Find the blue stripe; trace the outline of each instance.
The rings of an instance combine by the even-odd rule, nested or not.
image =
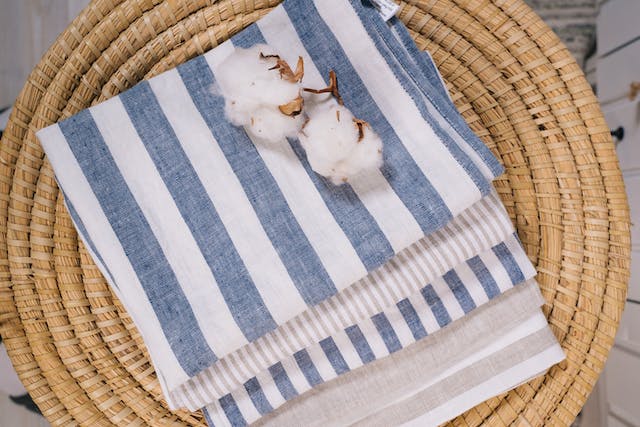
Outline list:
[[[231,38],[233,45],[237,47],[246,49],[251,47],[257,44],[266,44],[265,40],[257,24],[253,23]]]
[[[477,307],[465,285],[461,280],[455,270],[451,270],[445,274],[443,278],[454,295],[465,313],[468,313]]]
[[[138,134],[191,232],[216,281],[222,295],[236,323],[248,340],[252,341],[276,328],[277,326],[254,283],[204,187],[160,106],[148,82],[143,82],[119,96]]]
[[[337,186],[331,184],[328,180],[313,172],[310,165],[306,160],[304,150],[298,140],[290,141],[291,146],[303,165],[326,204],[359,256],[368,271],[372,271],[386,262],[395,254],[391,245],[373,217],[358,197],[352,187],[348,184]]]
[[[293,354],[298,366],[303,373],[309,385],[313,387],[324,382],[312,361],[307,351],[303,349]]]
[[[504,168],[494,154],[470,128],[461,116],[446,92],[446,87],[442,87],[440,74],[428,56],[418,48],[405,26],[399,18],[393,17],[386,25],[390,25],[398,35],[401,43],[415,63],[423,76],[414,78],[423,93],[431,103],[481,158],[496,178],[504,172]],[[378,33],[386,36],[386,31],[377,24]],[[391,52],[399,52],[403,50],[398,47],[393,47]],[[378,21],[378,18],[370,14],[371,18]],[[430,82],[434,82],[435,90]],[[355,8],[359,9],[356,3]],[[440,87],[445,91],[439,90]]]
[[[450,221],[452,214],[440,196],[412,158],[397,135],[373,100],[366,87],[355,71],[348,58],[327,26],[320,18],[313,2],[309,0],[301,0],[296,2],[284,2],[283,5],[292,22],[299,37],[322,76],[328,76],[330,70],[334,69],[340,79],[340,91],[346,105],[357,117],[367,120],[385,143],[384,156],[384,164],[381,170],[386,179],[416,220],[426,235],[440,228]]]
[[[247,425],[247,423],[243,416],[234,399],[231,394],[228,394],[219,399],[219,402],[228,419],[233,427],[243,427]]]
[[[85,110],[58,124],[99,202],[104,213],[123,248],[137,276],[158,319],[169,344],[177,359],[187,375],[192,376],[214,363],[217,359],[201,332],[190,305],[180,285],[148,223],[110,153],[91,115],[90,110]]]
[[[261,386],[257,378],[254,377],[244,383],[244,387],[248,394],[255,407],[261,415],[265,415],[273,411],[273,407],[272,407],[263,391]]]
[[[396,305],[399,309],[404,319],[411,331],[416,341],[427,336],[427,332],[418,315],[415,309],[409,300],[405,298],[397,303]]]
[[[384,313],[379,313],[371,317],[371,319],[383,340],[389,352],[389,353],[393,353],[401,349],[402,347],[398,337],[388,319]]]
[[[425,287],[421,289],[421,293],[426,302],[430,307],[440,327],[444,327],[451,322],[451,318],[442,302],[437,294],[430,284]]]
[[[513,285],[519,284],[525,281],[525,278],[513,255],[508,248],[504,242],[493,247],[492,249],[495,254],[500,260],[502,264],[508,273]]]
[[[349,240],[361,260],[368,271],[375,269],[381,265],[394,255],[393,248],[371,214],[366,208],[350,185],[346,184],[338,186],[334,185],[320,175],[314,172],[307,160],[303,149],[298,140],[291,139],[289,142],[293,150],[324,201],[327,207]],[[245,48],[266,42],[257,24],[253,24],[232,38],[234,45]]]
[[[331,364],[333,368],[337,375],[340,375],[351,370],[346,362],[332,337],[328,337],[319,342],[321,347]]]
[[[92,239],[91,239],[85,226],[70,200],[63,191],[64,202],[67,210],[74,223],[79,230],[78,230],[81,236],[84,241],[90,248],[93,253],[97,258],[104,268],[111,284],[117,289],[119,288],[111,273],[107,265],[104,261],[100,253],[97,249]]]
[[[374,354],[369,344],[361,330],[357,325],[353,325],[346,328],[345,331],[357,352],[364,365],[376,359]]]
[[[208,427],[215,427],[215,426],[212,419],[210,414],[206,407],[204,407],[203,409],[202,407],[202,412]]]
[[[264,228],[301,295],[307,304],[315,305],[336,293],[336,288],[317,255],[290,209],[278,185],[260,156],[256,148],[243,129],[235,126],[224,119],[224,98],[211,95],[209,88],[214,84],[214,76],[205,59],[201,56],[181,65],[177,69],[197,108],[210,129],[240,182]]]
[[[467,263],[474,273],[483,287],[488,298],[491,299],[497,296],[501,293],[499,288],[495,280],[479,256],[475,256],[467,261]]]
[[[295,397],[299,394],[292,383],[290,379],[281,362],[277,362],[277,363],[269,367],[268,369],[278,389],[285,400],[289,400]]]
[[[406,92],[410,95],[421,114],[459,164],[466,172],[476,185],[482,195],[488,194],[491,188],[491,183],[482,173],[478,167],[456,142],[438,123],[428,110],[423,98],[415,95],[417,91],[440,98],[438,92],[419,70],[415,61],[411,59],[402,45],[392,33],[385,22],[380,17],[376,9],[364,7],[360,4],[354,4],[354,9],[358,15],[371,39],[389,67]],[[455,128],[460,127],[460,122],[466,124],[457,112],[452,116],[458,119],[454,124],[445,115],[445,119]]]

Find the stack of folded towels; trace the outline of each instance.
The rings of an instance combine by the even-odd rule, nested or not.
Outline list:
[[[359,0],[287,0],[257,22],[209,52],[37,133],[54,169],[69,212],[86,247],[142,333],[169,407],[203,411],[210,426],[342,426],[439,425],[481,402],[541,374],[565,357],[540,309],[543,302],[533,268],[491,183],[504,169],[457,112],[429,55],[417,48],[405,27],[383,7]],[[345,169],[343,180],[320,172],[308,141],[312,123],[323,123],[311,113],[325,101],[345,109],[327,129],[327,157],[340,149],[334,127],[351,123],[358,147],[381,140],[380,159],[360,169]],[[248,78],[238,54],[265,65],[281,79],[317,90],[300,90],[298,101],[281,110],[283,117],[253,116],[241,127],[230,112],[243,98],[229,100],[229,76],[238,75],[238,85],[257,83],[254,92],[237,89],[263,108],[264,80]],[[268,141],[255,130],[258,118],[267,131],[296,122],[298,136],[285,133]]]

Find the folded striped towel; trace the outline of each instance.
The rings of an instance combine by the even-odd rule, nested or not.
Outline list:
[[[332,334],[318,339],[315,344],[299,350],[275,363],[226,394],[216,400],[205,377],[193,382],[190,393],[195,399],[202,398],[194,407],[204,406],[201,402],[207,402],[207,409],[217,425],[227,425],[240,426],[252,423],[291,399],[323,383],[374,361],[379,360],[415,343],[460,319],[516,285],[532,285],[528,282],[535,274],[526,256],[518,244],[516,236],[467,262],[461,264],[444,275],[432,281],[417,292],[373,315]]]
[[[311,345],[351,325],[380,312],[383,308],[395,305],[401,300],[420,291],[428,282],[437,281],[451,269],[461,264],[467,264],[461,275],[465,287],[471,287],[474,277],[496,277],[495,283],[486,283],[488,296],[493,297],[513,285],[533,276],[535,272],[516,239],[512,237],[514,230],[497,195],[493,193],[470,208],[441,230],[426,237],[402,251],[389,262],[347,289],[295,317],[257,340],[222,358],[211,366],[170,392],[168,399],[173,407],[186,407],[194,411],[213,398],[218,398],[230,392],[233,388],[285,357]],[[201,399],[193,396],[193,388],[203,390]],[[482,289],[468,289],[471,294],[484,293]],[[476,303],[481,304],[485,300],[479,299]]]
[[[308,309],[346,289],[412,244],[440,229],[491,191],[491,180],[503,171],[501,166],[424,73],[418,49],[408,49],[371,6],[356,0],[287,0],[263,19],[210,52],[147,81],[114,98],[37,133],[53,167],[71,217],[95,261],[140,329],[166,394],[228,354],[261,337]],[[379,173],[373,173],[342,186],[333,186],[312,172],[298,142],[293,139],[267,148],[224,119],[222,99],[210,93],[219,64],[236,48],[265,42],[280,50],[287,61],[300,55],[305,59],[307,86],[323,87],[330,68],[339,74],[344,103],[360,118],[367,120],[384,141],[384,164]]]
[[[469,208],[439,231],[428,236],[396,255],[393,260],[346,290],[304,312],[260,338],[227,355],[211,366],[170,392],[167,397],[171,407],[185,407],[194,411],[233,392],[239,386],[255,380],[288,357],[346,329],[352,324],[377,315],[381,308],[407,303],[409,296],[417,292],[426,284],[434,280],[442,282],[441,276],[454,267],[466,263],[467,267],[462,266],[461,282],[474,300],[473,304],[480,306],[487,301],[486,297],[493,298],[510,287],[535,275],[534,270],[516,241],[508,236],[516,233],[497,195],[494,192]],[[450,100],[444,82],[428,52],[419,52],[401,22],[394,18],[389,21],[389,26],[408,50],[420,56],[420,69],[445,100]],[[492,250],[494,245],[503,259],[508,254],[513,255],[513,261],[506,261],[505,265],[514,265],[517,258],[517,267],[508,274]],[[449,296],[446,287],[436,287],[434,297],[447,302]],[[481,288],[474,275],[481,277],[496,275],[495,282],[484,280]],[[461,313],[454,301],[453,314]],[[522,276],[515,274],[516,269],[522,272]],[[431,327],[430,333],[438,329]]]
[[[539,306],[544,302],[536,282],[530,281],[506,292],[449,326],[386,358],[375,361],[359,369],[351,371],[290,401],[252,425],[256,426],[335,426],[356,425],[368,426],[413,425],[422,427],[439,425],[489,398],[507,391],[544,372],[552,365],[564,359],[563,352],[549,328]],[[228,419],[216,417],[215,408],[207,408],[204,412],[210,424],[219,427],[229,425]],[[265,387],[265,396],[273,397],[273,388]],[[277,384],[283,383],[280,375]]]
[[[324,337],[313,334],[314,326],[299,334],[294,323],[283,334],[291,341],[300,342],[305,334],[312,336],[316,344],[294,352],[288,342],[279,342],[276,335],[261,347],[255,343],[234,359],[227,357],[183,385],[187,407],[198,407],[208,401],[204,413],[211,426],[254,424],[261,425],[348,425],[363,417],[362,425],[388,425],[417,417],[419,425],[435,425],[453,417],[480,402],[510,389],[546,370],[565,357],[539,309],[543,301],[536,282],[529,279],[536,273],[513,235],[481,254],[476,241],[467,239],[462,246],[471,247],[477,255],[463,262],[426,287],[369,318]],[[458,221],[459,229],[483,230],[484,237],[497,235],[482,220],[462,225],[457,217],[442,230],[449,230],[447,244],[441,245],[432,241],[423,246],[415,245],[415,257],[426,259],[430,254],[425,248],[460,246],[454,226]],[[424,263],[419,270],[405,272],[394,271],[402,253],[380,271],[388,274],[372,276],[371,281],[394,282],[393,277],[400,276],[404,282],[428,283],[434,278],[428,275],[429,263]],[[274,348],[289,349],[290,354],[252,377],[239,378],[239,372],[247,373]],[[502,218],[509,224],[507,216],[496,195],[484,199],[488,214],[481,218]],[[335,316],[328,322],[313,312],[296,319],[298,326],[306,321],[314,325],[340,322]],[[440,77],[429,55],[425,53],[427,73]],[[416,396],[406,399],[397,396],[392,386],[402,382],[402,393]],[[231,378],[236,389],[225,392],[222,383],[221,378]],[[331,304],[334,312],[341,312],[340,301]],[[455,264],[444,251],[440,256],[451,264]],[[391,354],[399,356],[390,362],[382,362]],[[428,356],[429,360],[415,360],[416,354]],[[438,90],[447,95],[442,79]],[[527,320],[521,320],[521,313],[527,313]],[[402,408],[402,417],[396,413],[396,408]],[[408,284],[395,283],[398,289]],[[509,291],[516,284],[520,290]],[[399,21],[391,21],[393,28]],[[472,213],[478,206],[468,209]]]

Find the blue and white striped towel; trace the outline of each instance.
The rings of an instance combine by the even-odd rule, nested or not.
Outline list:
[[[287,0],[262,20],[210,52],[138,85],[124,93],[37,133],[53,167],[72,218],[102,272],[118,294],[143,335],[165,391],[174,388],[229,353],[275,329],[279,325],[352,284],[422,237],[439,229],[490,191],[490,182],[503,168],[416,64],[422,60],[417,50],[407,50],[373,8],[355,0]],[[297,141],[284,141],[276,149],[253,143],[245,132],[224,120],[223,100],[210,94],[218,65],[237,46],[245,47],[265,41],[283,52],[286,60],[302,55],[306,66],[305,85],[322,87],[331,68],[339,74],[344,102],[359,117],[368,121],[385,143],[384,165],[381,172],[336,188],[318,177],[310,169]]]
[[[443,328],[515,286],[522,285],[536,274],[515,236],[449,271],[444,275],[432,281],[417,292],[373,315],[332,334],[321,338],[315,344],[297,351],[268,367],[227,394],[216,399],[209,392],[205,378],[200,378],[205,383],[194,383],[188,392],[198,408],[205,402],[210,416],[215,420],[214,424],[240,426],[257,421],[261,417],[308,390],[347,372],[394,353]]]
[[[213,365],[169,392],[167,399],[171,408],[185,407],[192,410],[205,406],[230,393],[237,387],[285,358],[334,334],[339,333],[349,325],[372,316],[383,307],[395,306],[401,299],[400,295],[407,297],[433,280],[437,280],[450,269],[465,263],[472,269],[461,277],[465,287],[473,295],[481,295],[488,290],[479,289],[476,281],[466,279],[475,275],[482,277],[488,273],[497,276],[496,285],[488,288],[493,290],[491,299],[513,284],[504,270],[490,249],[495,246],[519,260],[524,276],[533,275],[533,266],[528,262],[520,245],[508,239],[515,231],[497,194],[493,192],[455,218],[439,231],[428,236],[396,255],[393,260],[354,285],[304,312],[267,334],[220,359]],[[428,52],[415,52],[423,58],[417,63],[423,73],[444,98],[451,100],[442,77]],[[388,22],[390,27],[408,51],[416,50],[416,46],[401,22],[395,17]],[[446,301],[446,295],[439,295],[436,290],[437,297]],[[484,302],[481,297],[474,302],[479,305]]]
[[[229,393],[235,388],[279,361],[330,336],[339,333],[351,325],[372,317],[388,307],[395,307],[401,300],[419,292],[428,283],[443,283],[443,276],[454,267],[460,271],[461,291],[470,294],[474,304],[464,303],[468,310],[473,305],[479,306],[485,303],[487,294],[493,298],[517,283],[532,277],[535,271],[514,235],[514,229],[497,195],[491,194],[457,217],[441,230],[426,237],[402,251],[383,266],[352,286],[304,312],[260,338],[227,355],[168,394],[167,398],[172,408],[183,407],[195,410]],[[450,300],[449,286],[436,286],[434,299],[453,302],[444,305],[449,312],[461,313],[460,304]],[[478,277],[485,282],[486,289],[480,286]]]

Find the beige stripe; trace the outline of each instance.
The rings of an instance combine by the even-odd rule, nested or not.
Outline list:
[[[382,408],[359,420],[350,425],[364,427],[385,427],[391,425],[399,425],[434,410],[448,401],[499,374],[523,362],[534,358],[545,351],[559,346],[548,326],[491,355],[427,388],[421,390],[399,402]],[[534,373],[530,373],[523,377],[514,377],[507,389],[517,386],[523,378],[527,378]],[[502,389],[494,389],[493,396],[508,390]],[[448,419],[454,418],[460,413],[450,413]],[[404,366],[396,366],[397,370]],[[393,375],[394,371],[386,374]],[[434,422],[434,426],[440,423]],[[551,367],[547,366],[542,369]]]
[[[301,318],[297,318],[291,323],[294,325],[293,328],[294,330],[298,331],[298,335],[300,339],[304,342],[314,342],[314,340],[309,331],[302,323],[302,319]]]
[[[480,252],[479,246],[479,242],[488,240],[488,236],[484,235],[482,237],[479,233],[483,230],[479,230],[471,225],[469,221],[469,216],[465,215],[460,217],[461,228],[464,230],[469,230],[473,237],[469,240],[474,244],[471,248],[474,254]]]
[[[296,341],[308,346],[349,325],[380,312],[418,290],[456,265],[467,260],[457,251],[445,259],[444,254],[447,247],[470,248],[478,246],[486,251],[512,233],[513,229],[495,191],[491,195],[464,212],[466,222],[457,222],[457,218],[451,221],[459,223],[457,227],[446,225],[452,236],[438,232],[424,238],[401,253],[407,262],[400,264],[398,258],[396,263],[388,263],[330,299],[313,308],[307,310],[287,323],[295,331]],[[266,363],[259,363],[258,368],[264,369],[281,359],[280,354],[276,347],[284,343],[272,332],[245,347],[248,354],[259,349]],[[207,402],[193,402],[177,390],[172,395],[173,400],[184,403],[189,409],[203,406]],[[400,281],[394,276],[404,270],[410,270],[413,281]],[[345,318],[334,316],[336,307],[343,307],[349,316]],[[218,363],[212,367],[217,377],[225,372]],[[485,238],[477,240],[478,232],[466,228],[468,224],[473,229],[480,230]],[[258,372],[247,364],[245,369],[254,375]],[[272,340],[272,344],[267,344],[266,339]],[[243,363],[242,359],[238,357],[238,363]],[[492,217],[500,217],[497,222]],[[505,224],[509,229],[504,230]],[[339,324],[347,320],[346,324]]]
[[[279,345],[282,350],[289,354],[293,353],[297,350],[288,337],[288,335],[283,328],[279,328],[273,331],[274,338],[274,344]]]
[[[327,302],[331,310],[332,317],[334,320],[334,330],[338,331],[338,330],[342,329],[340,325],[348,324],[348,320],[344,312],[344,307],[337,305],[331,298]]]
[[[207,379],[209,384],[215,384],[217,388],[214,388],[214,390],[218,395],[222,395],[224,393],[224,389],[220,386],[218,380],[217,382],[218,375],[214,375],[214,373],[209,369],[203,371],[202,375],[198,375],[198,377],[205,377],[204,382],[205,380],[206,383]],[[218,391],[218,387],[220,388]]]
[[[255,426],[287,426],[292,425],[318,426],[345,425],[365,417],[378,407],[385,406],[399,397],[407,396],[407,390],[422,388],[432,378],[485,348],[522,324],[534,314],[539,312],[543,300],[534,281],[512,289],[461,319],[410,346],[391,355],[349,372],[333,380],[318,386],[301,397],[292,400],[257,422]]]
[[[367,312],[362,302],[359,298],[354,298],[354,292],[353,288],[349,288],[337,295],[336,301],[347,309],[348,314],[350,319],[354,317],[358,319],[365,318]]]
[[[298,349],[304,347],[305,343],[301,338],[302,338],[298,333],[297,329],[293,328],[291,324],[287,323],[281,327],[285,335],[291,340],[294,347]]]

